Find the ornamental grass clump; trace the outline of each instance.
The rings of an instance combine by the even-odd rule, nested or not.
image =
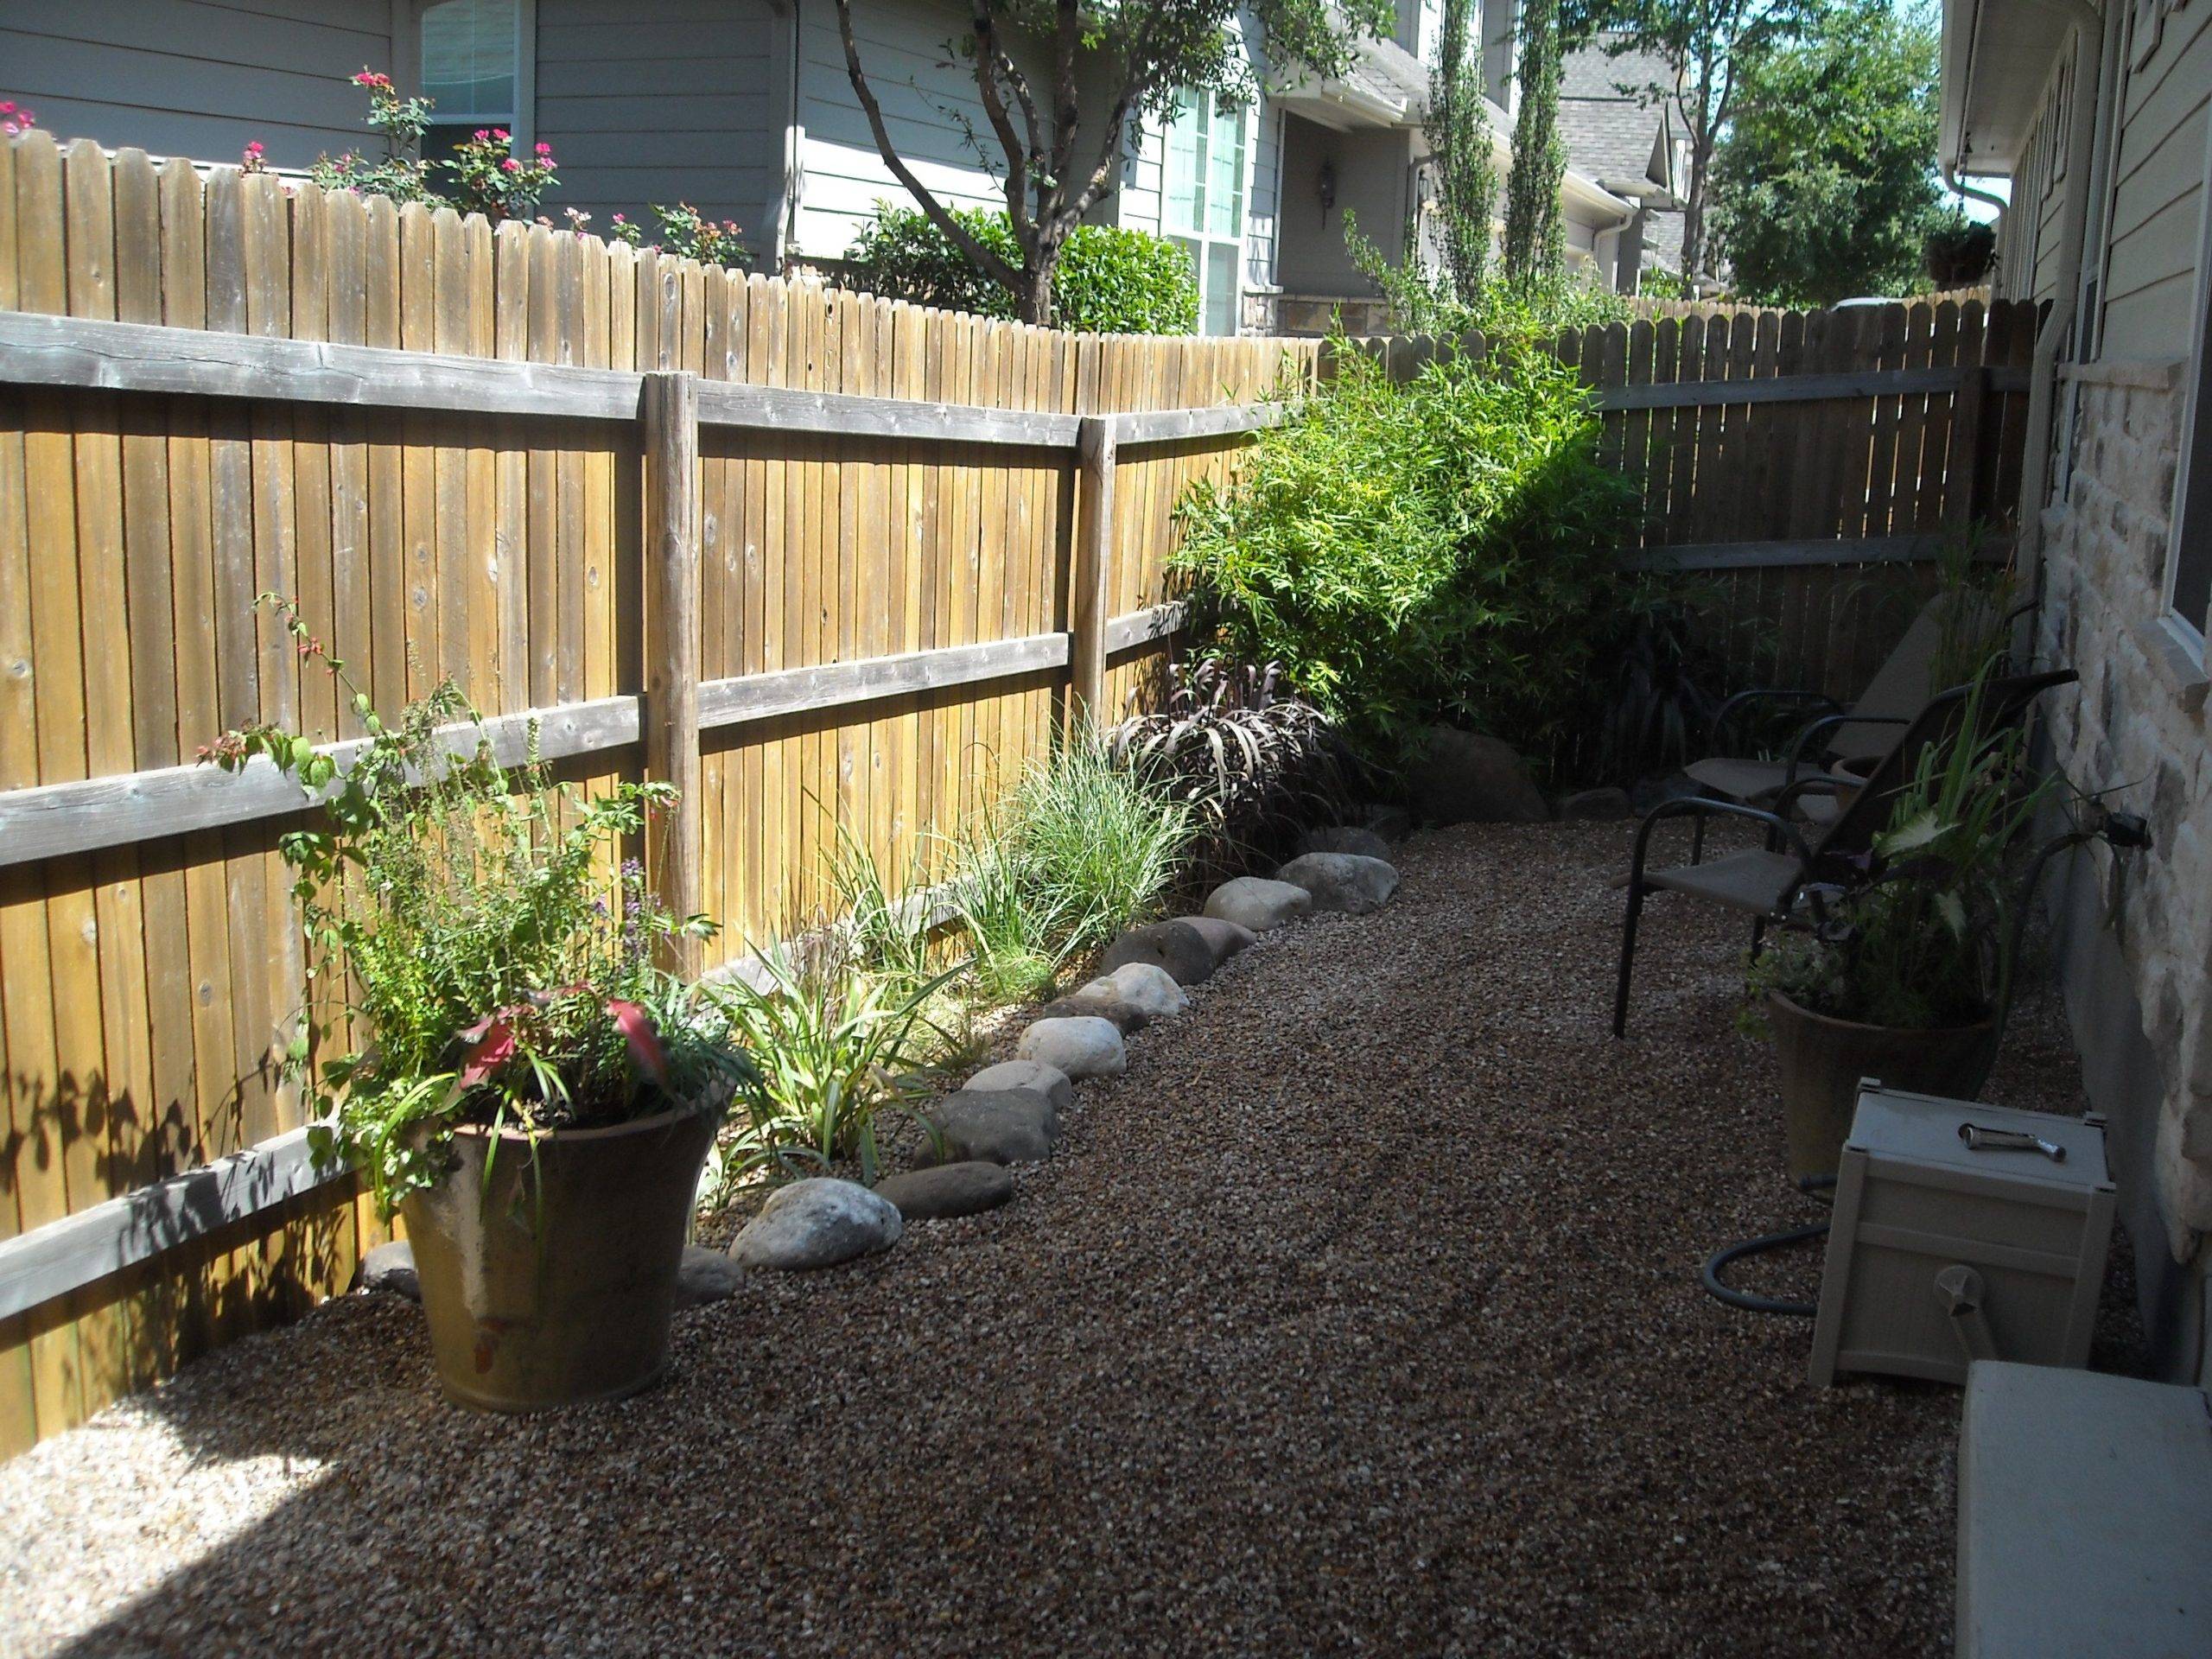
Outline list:
[[[669,913],[620,849],[675,798],[666,785],[626,783],[593,798],[557,782],[537,761],[503,767],[461,691],[444,682],[388,725],[287,603],[267,594],[307,658],[320,659],[346,690],[367,737],[345,771],[305,736],[265,724],[226,733],[201,757],[233,772],[262,756],[301,784],[321,819],[280,838],[309,948],[305,1022],[289,1057],[325,1121],[315,1131],[318,1152],[341,1152],[368,1175],[383,1214],[443,1173],[446,1141],[464,1123],[537,1135],[620,1123],[672,1109],[715,1111],[752,1071],[725,1019],[659,960],[673,940],[711,937],[709,918]],[[348,1034],[360,1046],[335,1053]]]
[[[1347,759],[1326,718],[1290,689],[1276,664],[1261,666],[1208,658],[1175,666],[1165,709],[1127,719],[1108,734],[1108,748],[1116,766],[1158,785],[1189,813],[1195,839],[1191,856],[1212,872],[1230,872],[1264,860],[1310,825],[1340,821],[1353,798]]]
[[[1047,757],[1030,764],[1004,803],[979,814],[956,840],[952,900],[975,950],[976,978],[987,994],[1012,1000],[1042,993],[1065,965],[1097,951],[1126,925],[1149,915],[1180,872],[1192,848],[1196,826],[1189,806],[1173,799],[1161,782],[1118,765],[1109,745],[1093,727],[1071,728]]]
[[[745,1117],[722,1147],[721,1177],[725,1189],[760,1169],[784,1174],[853,1161],[863,1183],[874,1184],[880,1166],[879,1121],[898,1113],[912,1116],[924,1089],[918,1081],[946,1040],[927,1016],[931,998],[961,969],[955,967],[903,988],[865,968],[832,940],[812,950],[779,944],[753,954],[760,984],[739,977],[715,982],[704,994],[759,1062],[737,1094]]]
[[[1185,502],[1186,536],[1173,564],[1192,580],[1198,613],[1242,660],[1275,663],[1363,758],[1390,766],[1408,759],[1426,727],[1439,721],[1485,731],[1536,757],[1548,754],[1585,721],[1606,643],[1617,634],[1624,582],[1618,557],[1632,500],[1626,486],[1596,460],[1597,419],[1574,373],[1541,349],[1510,341],[1480,357],[1446,349],[1403,385],[1364,353],[1338,340],[1333,373],[1255,443],[1232,488],[1201,484]]]

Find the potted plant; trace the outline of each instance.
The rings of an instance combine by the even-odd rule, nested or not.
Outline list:
[[[261,755],[297,780],[320,804],[322,821],[281,838],[309,946],[307,1019],[291,1057],[318,1112],[317,1151],[347,1157],[370,1180],[380,1215],[400,1214],[413,1247],[438,1376],[448,1396],[469,1406],[515,1412],[621,1396],[650,1384],[664,1368],[677,1269],[699,1173],[731,1091],[751,1071],[722,1019],[658,959],[673,938],[713,932],[706,918],[669,915],[620,847],[674,797],[666,785],[626,784],[588,798],[531,760],[511,771],[495,758],[472,711],[455,687],[442,683],[388,726],[334,660],[326,660],[363,722],[367,740],[345,770],[302,736],[265,725],[228,733],[202,755],[232,771]],[[289,605],[273,602],[308,658],[325,656]]]
[[[1747,1021],[1772,1037],[1777,1054],[1789,1175],[1797,1180],[1834,1173],[1850,1127],[1861,1078],[1872,1077],[1901,1090],[1972,1099],[1985,1081],[2010,988],[2013,855],[2055,782],[2027,779],[2021,730],[1978,731],[1978,692],[1968,698],[1959,735],[1926,747],[1854,880],[1807,887],[1802,923],[1780,931],[1754,954],[1747,973]]]

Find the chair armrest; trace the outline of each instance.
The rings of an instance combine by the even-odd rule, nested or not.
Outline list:
[[[1634,842],[1630,877],[1630,886],[1639,885],[1646,861],[1649,840],[1659,822],[1677,817],[1733,817],[1765,825],[1774,841],[1785,844],[1808,873],[1812,862],[1810,851],[1799,828],[1775,812],[1736,803],[1695,798],[1688,798],[1662,803],[1644,817]]]
[[[1867,724],[1888,724],[1902,727],[1910,724],[1910,717],[1840,712],[1819,717],[1807,723],[1795,736],[1785,758],[1784,787],[1796,780],[1805,755],[1815,738],[1846,725]]]
[[[1756,688],[1735,694],[1726,700],[1713,715],[1710,728],[1710,744],[1716,755],[1729,753],[1725,746],[1729,723],[1738,709],[1762,702],[1815,702],[1824,704],[1833,710],[1840,709],[1835,699],[1818,691],[1780,688]]]

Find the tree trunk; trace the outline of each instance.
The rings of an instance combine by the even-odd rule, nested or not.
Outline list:
[[[1705,219],[1707,173],[1709,157],[1694,143],[1690,158],[1690,176],[1685,199],[1682,251],[1683,277],[1691,283],[1705,274]]]
[[[1014,292],[1018,316],[1022,322],[1049,327],[1055,324],[1052,289],[1052,272],[1059,250],[1056,247],[1039,250],[1029,255],[1021,274],[1021,286]]]

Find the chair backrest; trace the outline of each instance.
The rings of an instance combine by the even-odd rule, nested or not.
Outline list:
[[[1978,594],[1937,594],[1924,606],[1874,674],[1849,712],[1879,717],[1882,723],[1859,725],[1847,722],[1837,727],[1827,743],[1830,753],[1838,760],[1870,760],[1886,754],[1897,742],[1900,721],[1914,719],[1941,689],[1931,683],[1943,639],[1946,606],[1961,606],[1961,622],[1989,612],[1988,602]],[[1987,616],[1993,631],[1998,619]]]
[[[2075,682],[2079,676],[2069,668],[2035,674],[1993,677],[1982,682],[1978,704],[1972,686],[1953,688],[1929,698],[1901,734],[1892,736],[1891,747],[1847,808],[1830,823],[1812,849],[1814,880],[1837,879],[1843,861],[1869,851],[1874,837],[1888,827],[1898,797],[1910,785],[1918,771],[1922,754],[1933,745],[1948,742],[1961,732],[1972,710],[1977,734],[1985,738],[2020,724],[2044,690]]]

